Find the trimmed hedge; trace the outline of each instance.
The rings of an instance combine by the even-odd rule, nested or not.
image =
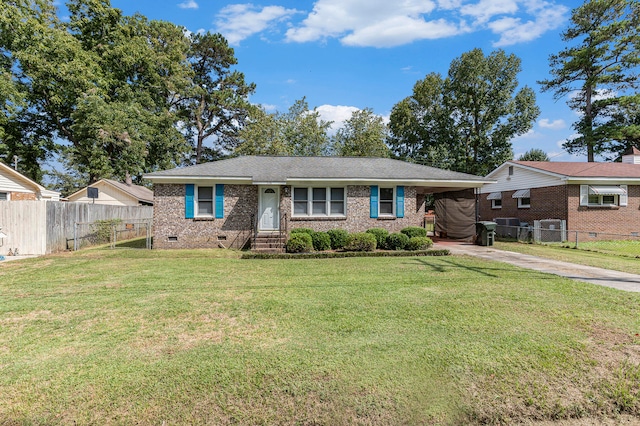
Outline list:
[[[325,259],[338,258],[361,257],[403,257],[426,256],[446,256],[450,255],[450,251],[445,248],[440,250],[403,251],[385,251],[363,252],[327,252],[305,253],[261,253],[249,252],[242,254],[241,259]]]
[[[315,232],[317,232],[310,228],[295,228],[291,230],[290,233],[292,235],[296,233],[305,233],[311,235]]]
[[[315,232],[311,235],[313,247],[315,251],[323,251],[331,249],[331,239],[329,235],[325,232]]]
[[[406,235],[410,238],[417,237],[426,237],[426,229],[421,227],[414,226],[410,226],[402,229],[400,232]]]
[[[331,243],[331,249],[335,250],[343,248],[346,244],[349,234],[346,230],[342,229],[332,229],[326,232],[329,235]]]
[[[350,234],[345,245],[344,249],[348,251],[375,251],[377,243],[376,238],[373,234],[364,232],[356,233]]]
[[[312,252],[313,248],[312,236],[305,232],[298,232],[296,233],[292,233],[289,239],[286,244],[286,251],[289,253],[295,253]]]
[[[376,239],[377,245],[377,249],[385,249],[386,247],[386,240],[389,234],[388,230],[383,228],[373,228],[366,230],[366,233],[369,233],[374,235]]]
[[[391,233],[387,238],[386,245],[387,249],[392,250],[403,250],[409,242],[409,237],[402,233]]]
[[[427,237],[413,237],[408,239],[409,240],[406,246],[406,250],[414,251],[419,250],[425,250],[429,248],[433,245],[433,241]]]

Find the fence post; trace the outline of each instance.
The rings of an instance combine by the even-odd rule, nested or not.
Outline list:
[[[578,231],[575,231],[576,235],[575,240],[575,247],[577,250],[578,246]]]
[[[74,222],[74,251],[76,251],[78,250],[77,243],[77,231],[78,223],[76,222]]]

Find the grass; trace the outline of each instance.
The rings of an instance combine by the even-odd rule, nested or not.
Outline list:
[[[640,258],[640,239],[636,239],[634,240],[603,240],[579,242],[577,248],[581,250],[593,251],[622,256],[634,257],[635,258]]]
[[[631,273],[640,274],[640,258],[632,257],[625,255],[617,255],[610,252],[606,253],[597,251],[577,250],[572,248],[554,245],[531,244],[515,242],[495,242],[494,245],[497,249],[517,252],[531,255],[589,266],[599,267],[614,270]],[[580,243],[581,246],[588,243]]]
[[[640,296],[529,271],[507,265],[460,257],[361,258],[286,260],[241,260],[237,252],[222,250],[153,251],[141,250],[88,250],[82,252],[0,264],[0,424],[254,424],[503,424],[518,421],[627,414],[640,416]]]

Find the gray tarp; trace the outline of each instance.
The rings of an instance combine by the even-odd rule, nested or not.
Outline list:
[[[435,194],[436,233],[440,235],[445,235],[450,238],[458,239],[473,238],[476,232],[475,226],[476,218],[475,194],[473,189]]]

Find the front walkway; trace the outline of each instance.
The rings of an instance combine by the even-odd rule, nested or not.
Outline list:
[[[488,260],[504,262],[521,267],[538,271],[557,275],[576,280],[609,287],[625,291],[640,292],[640,275],[633,274],[564,262],[518,253],[494,249],[492,246],[479,246],[471,243],[446,240],[435,241],[433,249],[448,249],[453,255],[468,255]]]

